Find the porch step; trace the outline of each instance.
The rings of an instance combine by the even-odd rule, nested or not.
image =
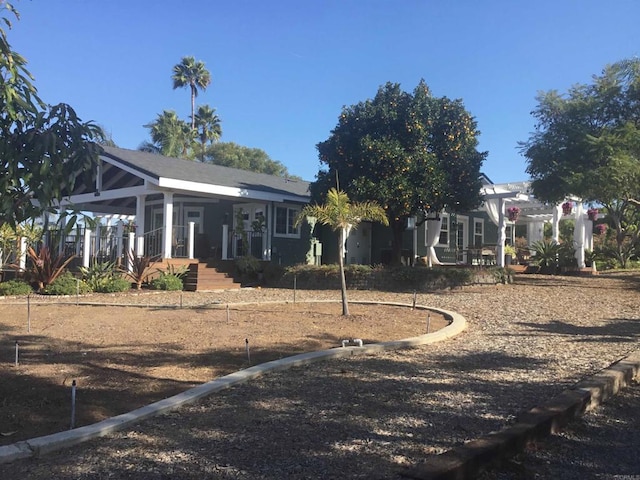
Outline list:
[[[214,267],[210,267],[205,263],[191,263],[189,266],[189,271],[184,281],[184,290],[189,291],[220,290],[218,289],[240,289],[240,283],[236,282],[229,274],[219,271]]]

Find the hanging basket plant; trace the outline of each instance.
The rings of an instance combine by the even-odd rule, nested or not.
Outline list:
[[[520,213],[520,208],[515,206],[507,209],[507,213],[509,221],[514,222],[516,222],[519,217]]]
[[[563,215],[570,215],[572,212],[573,207],[573,203],[569,201],[568,201],[562,204]]]
[[[591,209],[587,210],[588,219],[591,221],[596,221],[598,218],[599,210],[596,208],[589,208]]]
[[[599,224],[595,226],[596,232],[600,235],[602,235],[606,233],[608,226],[605,224]]]

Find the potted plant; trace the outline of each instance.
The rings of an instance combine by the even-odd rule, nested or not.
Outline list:
[[[510,266],[512,263],[514,258],[516,258],[517,252],[514,246],[512,245],[505,245],[504,247],[505,263],[506,266]]]
[[[591,221],[596,221],[598,218],[599,210],[596,208],[591,208],[587,210],[588,219]]]
[[[514,222],[516,222],[519,216],[520,212],[521,211],[519,207],[514,206],[507,209],[507,213],[509,221]]]
[[[573,207],[573,203],[569,201],[562,203],[562,208],[564,216],[565,215],[570,215],[572,212]]]
[[[601,235],[605,233],[606,233],[608,226],[605,224],[599,224],[595,226],[595,231],[596,229],[597,234]]]

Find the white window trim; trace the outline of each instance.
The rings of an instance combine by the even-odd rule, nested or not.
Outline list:
[[[484,223],[485,223],[483,218],[474,217],[473,220],[473,235],[474,247],[476,243],[476,239],[479,235],[481,242],[480,240],[480,245],[484,245],[485,239],[485,232]],[[478,235],[476,232],[476,227],[477,223],[481,225],[481,234]]]
[[[297,233],[285,233],[285,234],[277,232],[277,213],[279,208],[287,208],[287,224],[288,226],[289,215],[293,214],[294,218],[301,212],[301,207],[293,205],[283,204],[274,206],[273,223],[273,236],[279,238],[293,238],[297,239],[302,238],[300,234],[301,230],[300,226],[297,227]]]

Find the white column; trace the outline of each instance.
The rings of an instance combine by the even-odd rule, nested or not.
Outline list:
[[[559,243],[559,224],[562,213],[562,206],[559,204],[554,206],[553,212],[552,227],[552,240],[557,243]]]
[[[169,192],[164,193],[163,211],[164,211],[163,219],[164,223],[163,238],[163,258],[172,258],[173,225],[173,193]]]
[[[134,222],[137,228],[136,231],[136,236],[143,240],[142,242],[138,242],[139,245],[136,245],[136,254],[141,257],[144,253],[144,244],[145,222],[146,195],[136,195],[136,209],[135,220]],[[141,245],[140,248],[137,247]]]
[[[19,242],[19,265],[20,271],[25,271],[26,269],[27,247],[27,241],[26,237],[20,237]]]
[[[83,267],[88,268],[90,263],[91,251],[91,237],[92,231],[85,225],[83,241],[83,246],[82,263]]]
[[[593,221],[588,219],[585,222],[585,246],[584,248],[588,250],[593,251],[594,246],[593,245]]]
[[[136,198],[136,206],[135,223],[138,229],[136,233],[139,235],[145,234],[145,213],[146,199],[146,195],[138,195]]]
[[[117,261],[119,262],[123,255],[123,244],[124,228],[124,224],[122,220],[117,223],[116,232],[116,249]]]
[[[192,222],[188,222],[188,258],[190,259],[194,259],[194,254],[195,232],[195,222],[191,221]]]
[[[585,263],[584,247],[585,241],[585,223],[583,207],[583,203],[579,200],[576,204],[576,210],[574,232],[574,244],[576,252],[575,255],[579,268],[585,268],[586,264]]]
[[[228,257],[228,241],[229,225],[227,224],[223,224],[222,229],[222,249],[221,258],[225,261]]]
[[[417,218],[412,216],[413,220],[413,255],[411,261],[414,267],[417,263],[416,259],[418,255],[418,232],[416,224],[417,224]]]
[[[498,244],[496,250],[496,255],[497,263],[499,267],[504,267],[505,263],[504,248],[506,240],[506,203],[504,199],[500,197],[499,201],[498,216]]]
[[[266,237],[266,245],[265,260],[271,260],[272,250],[272,242],[273,220],[274,216],[273,211],[273,203],[266,204],[266,229],[265,233]]]

